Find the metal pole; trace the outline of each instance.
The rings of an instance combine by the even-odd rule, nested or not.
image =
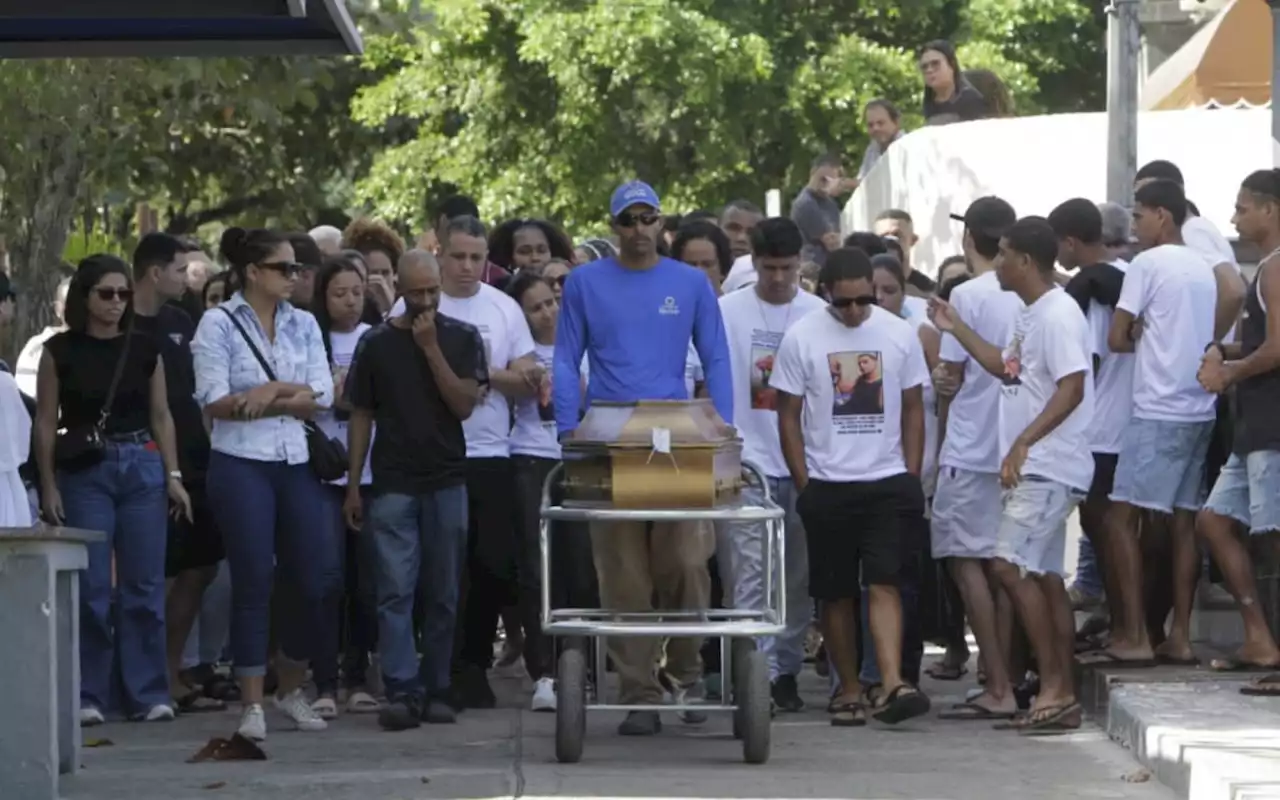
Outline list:
[[[1140,33],[1138,16],[1139,0],[1112,0],[1108,10],[1107,157],[1107,200],[1127,207],[1131,204],[1133,183],[1137,168],[1137,125]]]
[[[1280,167],[1280,0],[1268,0],[1272,15],[1273,39],[1273,59],[1271,81],[1271,124],[1273,159],[1273,166]]]

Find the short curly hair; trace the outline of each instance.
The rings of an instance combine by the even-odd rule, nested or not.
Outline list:
[[[404,241],[393,229],[384,222],[368,218],[360,218],[351,222],[343,233],[343,247],[356,250],[365,255],[374,252],[381,252],[387,256],[393,266],[397,264],[405,251]]]

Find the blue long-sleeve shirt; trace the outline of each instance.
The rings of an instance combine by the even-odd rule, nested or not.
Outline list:
[[[577,428],[581,408],[580,367],[585,351],[588,361],[587,405],[594,401],[632,402],[642,400],[689,399],[684,370],[691,338],[699,356],[712,402],[723,420],[733,423],[733,392],[727,341],[717,299],[705,275],[695,268],[664,257],[648,271],[628,270],[611,258],[588,263],[572,271],[563,289],[553,364],[553,396],[558,431],[563,434]]]

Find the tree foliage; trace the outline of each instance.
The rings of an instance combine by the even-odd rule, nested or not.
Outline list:
[[[932,38],[958,41],[962,66],[990,68],[1008,84],[1022,113],[1100,108],[1104,67],[1101,19],[1084,0],[532,0],[438,0],[426,4],[431,16],[409,36],[374,37],[365,63],[388,74],[378,85],[361,91],[354,107],[356,119],[375,129],[397,121],[416,127],[412,139],[379,154],[359,187],[359,196],[389,218],[420,219],[424,201],[438,184],[460,185],[476,196],[487,217],[550,214],[580,232],[602,223],[609,190],[620,180],[638,175],[654,183],[675,208],[714,206],[736,196],[760,197],[770,187],[798,188],[815,153],[836,148],[855,158],[865,145],[860,109],[872,97],[888,97],[911,117],[917,115],[921,94],[914,50]]]

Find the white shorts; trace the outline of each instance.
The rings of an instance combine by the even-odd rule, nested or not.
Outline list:
[[[1066,522],[1071,513],[1083,498],[1085,493],[1057,482],[1033,476],[1025,476],[1017,486],[1005,492],[1003,513],[997,543],[997,557],[1018,567],[1025,574],[1065,576],[1064,564],[1066,541]]]
[[[933,499],[931,525],[932,556],[936,559],[951,557],[989,559],[995,557],[1003,505],[1002,491],[998,474],[972,471],[945,466],[939,468],[936,490]]]

